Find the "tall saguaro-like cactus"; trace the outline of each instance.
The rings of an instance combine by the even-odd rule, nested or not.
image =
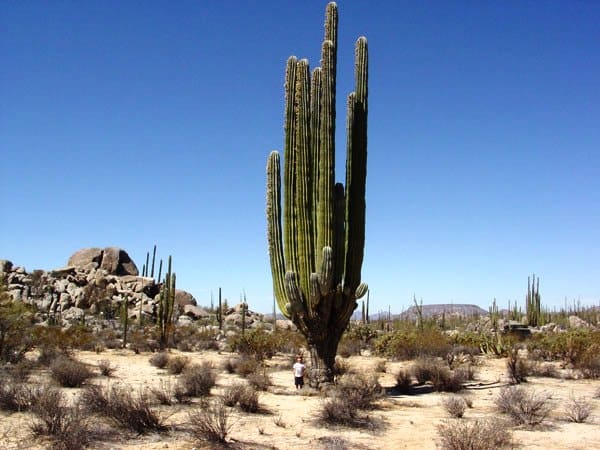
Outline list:
[[[365,204],[367,145],[367,80],[368,76],[367,39],[361,36],[356,42],[355,57],[355,91],[348,95],[346,171],[346,186],[335,182],[335,144],[337,29],[338,18],[337,5],[333,2],[326,5],[325,34],[321,52],[321,65],[310,73],[307,60],[290,57],[287,62],[285,81],[285,131],[282,208],[280,154],[275,150],[269,155],[267,167],[267,213],[269,250],[276,301],[284,316],[292,320],[306,338],[311,354],[312,367],[309,376],[313,385],[332,381],[335,357],[339,341],[357,305],[356,300],[367,292],[367,285],[361,281],[365,234]]]
[[[535,327],[541,324],[541,299],[539,291],[539,276],[536,281],[536,278],[534,273],[531,278],[528,276],[528,289],[526,299],[526,313],[527,317],[528,325]]]

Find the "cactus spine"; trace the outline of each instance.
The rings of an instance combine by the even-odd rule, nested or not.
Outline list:
[[[356,300],[367,292],[367,285],[361,282],[365,234],[365,203],[367,140],[367,40],[363,36],[357,40],[355,54],[355,91],[348,96],[347,133],[346,186],[335,182],[335,128],[337,33],[338,14],[336,3],[326,5],[325,34],[321,52],[321,66],[309,73],[308,60],[290,57],[287,62],[285,80],[283,203],[282,209],[280,155],[276,150],[270,154],[267,166],[267,214],[269,250],[275,297],[282,314],[292,320],[304,335],[311,350],[312,371],[309,375],[313,384],[332,381],[334,360],[339,340],[357,304]]]
[[[539,276],[536,281],[536,278],[534,273],[531,278],[528,276],[528,289],[526,299],[526,313],[527,317],[528,325],[535,327],[541,324],[541,298],[539,292]]]

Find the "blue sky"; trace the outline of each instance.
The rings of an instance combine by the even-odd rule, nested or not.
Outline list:
[[[208,304],[220,285],[226,298],[235,303],[245,290],[251,309],[269,312],[273,301],[266,242],[265,203],[265,165],[270,150],[282,148],[284,62],[291,53],[318,65],[325,1],[210,1],[102,1],[4,2],[0,16],[1,35],[0,105],[0,256],[30,270],[63,267],[71,253],[83,247],[120,246],[142,267],[146,253],[156,243],[160,258],[172,254],[179,287],[193,293],[200,304]],[[413,294],[427,303],[473,303],[487,308],[495,296],[501,307],[525,297],[528,274],[538,274],[543,304],[554,308],[579,299],[585,304],[600,303],[600,3],[591,1],[364,1],[339,1],[338,88],[338,161],[343,162],[345,97],[353,88],[353,45],[358,36],[367,35],[370,50],[369,133],[366,246],[362,277],[371,287],[371,310],[401,310],[411,306]],[[343,166],[338,167],[337,178],[343,182]]]

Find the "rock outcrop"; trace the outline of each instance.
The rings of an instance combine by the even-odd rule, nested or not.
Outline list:
[[[67,266],[85,270],[101,269],[112,275],[124,276],[129,275],[138,276],[139,272],[135,264],[125,250],[115,247],[108,247],[103,249],[97,248],[88,248],[77,251],[69,258]]]

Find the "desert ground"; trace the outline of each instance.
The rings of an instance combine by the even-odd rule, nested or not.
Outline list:
[[[260,413],[243,413],[237,408],[231,409],[231,428],[228,440],[230,447],[241,449],[435,449],[439,444],[438,425],[445,420],[470,421],[484,417],[499,416],[494,400],[502,387],[507,385],[506,359],[478,356],[475,380],[469,382],[462,393],[472,404],[461,419],[451,418],[442,403],[444,398],[453,394],[428,392],[412,395],[394,394],[395,376],[399,369],[411,367],[412,361],[392,362],[372,356],[355,356],[346,358],[350,371],[376,373],[387,394],[377,401],[375,409],[368,412],[379,425],[374,428],[361,429],[323,426],[316,414],[323,401],[322,394],[308,387],[297,391],[293,386],[290,356],[278,355],[268,361],[271,386],[260,395]],[[566,376],[560,378],[529,377],[522,386],[548,395],[552,411],[543,425],[530,429],[512,426],[514,448],[535,449],[600,449],[600,398],[595,398],[600,388],[600,380],[572,379]],[[194,401],[189,405],[155,406],[170,428],[167,432],[137,435],[130,432],[110,431],[91,444],[90,449],[189,449],[216,448],[215,444],[193,441],[187,429],[189,411],[194,408]],[[75,358],[95,368],[100,360],[108,360],[115,369],[111,377],[96,376],[87,382],[97,384],[124,384],[134,390],[143,390],[168,381],[175,383],[177,376],[149,364],[150,353],[136,354],[129,350],[107,350],[100,353],[81,351],[75,353]],[[2,413],[0,425],[0,449],[46,449],[49,444],[33,437],[29,428],[33,416],[28,412]],[[225,362],[236,355],[227,352],[207,351],[182,353],[173,349],[171,356],[184,355],[194,363],[210,361],[217,372],[217,382],[209,398],[216,399],[228,385],[244,381],[239,375],[228,373],[223,367]],[[572,423],[565,419],[565,406],[571,398],[585,398],[593,407],[591,415],[585,423]],[[42,369],[30,375],[30,383],[42,382],[48,375]],[[62,388],[73,399],[77,398],[81,388]]]

